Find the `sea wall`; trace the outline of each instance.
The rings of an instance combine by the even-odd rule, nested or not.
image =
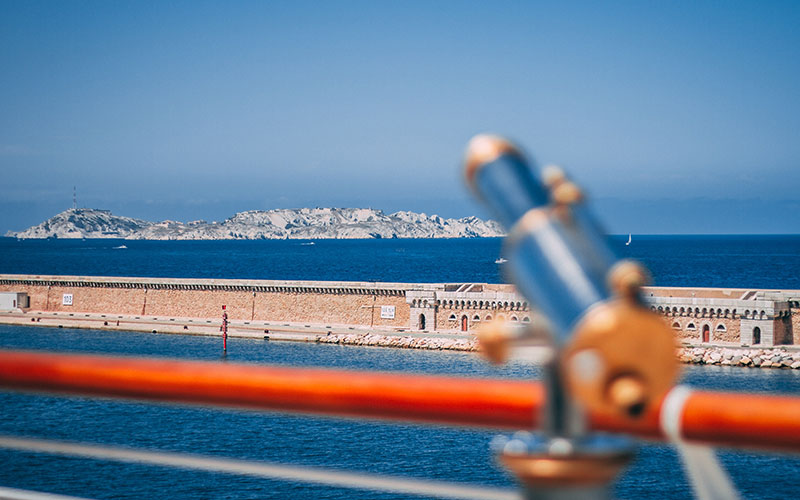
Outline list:
[[[498,318],[523,324],[540,321],[525,299],[511,285],[476,283],[404,283],[189,279],[12,275],[0,275],[0,291],[23,292],[29,294],[31,311],[132,315],[215,319],[221,316],[223,304],[231,320],[303,323],[324,326],[344,325],[363,328],[470,334],[483,323]],[[800,345],[800,291],[784,291],[745,289],[682,288],[650,287],[644,289],[644,298],[650,308],[670,325],[679,341],[699,345],[716,344],[746,346]]]
[[[18,291],[28,293],[31,310],[37,311],[210,318],[221,318],[223,304],[230,319],[295,322],[330,323],[341,325],[365,325],[377,327],[406,327],[409,316],[409,307],[405,300],[402,285],[358,283],[222,280],[194,280],[127,278],[49,277],[12,277],[0,276],[0,291]],[[381,307],[393,308],[393,314],[381,314]]]
[[[477,341],[473,339],[433,338],[424,338],[409,336],[396,336],[380,335],[369,333],[362,333],[358,334],[330,334],[318,336],[315,341],[319,343],[376,347],[384,347],[433,350],[478,351],[479,347]]]
[[[689,364],[698,364],[728,366],[736,366],[762,368],[783,368],[800,369],[800,351],[777,348],[767,349],[709,347],[687,347],[680,349],[678,355],[681,362]]]

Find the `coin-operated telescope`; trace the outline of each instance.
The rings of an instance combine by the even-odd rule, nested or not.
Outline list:
[[[544,435],[501,440],[497,445],[501,460],[529,487],[531,498],[597,498],[605,496],[608,484],[632,455],[632,445],[622,437],[586,433],[586,414],[603,415],[632,422],[644,416],[674,385],[678,372],[674,335],[663,320],[643,304],[639,289],[647,281],[645,268],[633,261],[617,260],[604,235],[586,207],[584,192],[557,167],[549,167],[539,173],[509,141],[489,134],[473,137],[466,152],[465,169],[466,181],[509,231],[503,250],[508,276],[518,289],[547,319],[548,340],[554,354],[545,366],[546,408],[543,417]],[[503,362],[511,349],[538,334],[535,327],[521,328],[494,322],[478,333],[483,351],[493,362]]]

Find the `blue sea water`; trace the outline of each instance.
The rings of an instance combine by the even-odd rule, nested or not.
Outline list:
[[[0,237],[0,273],[74,275],[218,278],[408,282],[506,282],[502,269],[495,261],[502,251],[502,238],[468,239],[317,240],[313,246],[298,240],[228,241],[26,240]],[[637,259],[649,267],[656,285],[673,286],[800,289],[800,235],[728,236],[634,236],[630,246],[623,245],[628,236],[611,237],[611,242],[620,257]]]
[[[487,446],[494,433],[488,431],[214,409],[0,392],[0,433],[216,455],[222,456],[511,487],[513,481],[494,463]],[[501,240],[366,240],[320,241],[311,246],[292,241],[224,242],[124,242],[126,249],[115,249],[120,241],[21,241],[0,238],[0,273],[382,281],[409,282],[502,282],[501,267],[493,263],[501,251]],[[325,498],[333,500],[406,497],[261,479],[16,452],[0,451],[0,485],[106,499],[161,498]],[[800,289],[800,236],[741,237],[635,237],[627,248],[620,237],[613,240],[622,256],[639,259],[651,267],[656,285],[707,286]],[[265,342],[233,338],[226,361],[512,378],[538,377],[537,368],[517,363],[503,368],[490,367],[473,354]],[[153,334],[0,326],[0,347],[219,360],[219,339]],[[797,457],[724,451],[720,456],[746,498],[793,499],[800,490],[800,461]],[[689,488],[672,448],[647,443],[618,483],[616,493],[621,499],[690,498]],[[698,387],[720,390],[800,394],[800,372],[793,370],[761,370],[726,367],[687,367],[684,381]]]

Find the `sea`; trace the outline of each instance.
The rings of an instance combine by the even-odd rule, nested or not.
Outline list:
[[[515,484],[494,459],[488,445],[497,433],[484,430],[330,418],[86,398],[0,392],[0,434],[203,454],[215,456],[511,488]],[[18,240],[0,237],[0,274],[74,275],[410,282],[506,282],[502,264],[494,263],[502,253],[502,239],[414,240],[331,240],[223,241]],[[254,339],[229,339],[227,356],[221,359],[218,339],[189,336],[10,326],[0,325],[0,348],[101,353],[130,356],[172,357],[223,362],[274,364],[518,379],[538,378],[539,368],[520,362],[497,368],[468,353],[271,342]],[[213,473],[0,450],[0,485],[98,499],[254,499],[319,498],[331,500],[414,497]],[[640,260],[650,269],[654,285],[735,288],[800,289],[800,235],[750,236],[634,236],[629,246],[626,235],[610,237],[618,256]],[[724,450],[717,453],[744,499],[783,499],[800,497],[800,460],[797,456]],[[667,445],[643,442],[635,461],[615,483],[615,496],[628,499],[693,497],[675,450]],[[682,381],[700,389],[800,395],[800,371],[711,366],[686,366]]]

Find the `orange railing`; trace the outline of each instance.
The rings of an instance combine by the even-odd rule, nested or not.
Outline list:
[[[380,373],[219,363],[17,351],[0,351],[0,387],[18,390],[151,400],[331,415],[398,420],[504,429],[536,429],[544,396],[541,386],[535,382],[411,375],[403,373]],[[697,391],[690,395],[681,417],[681,427],[686,440],[725,446],[800,451],[800,398]],[[614,415],[591,414],[588,421],[594,430],[622,432],[649,439],[665,439],[658,420],[660,404],[654,404],[646,415],[636,420]]]

